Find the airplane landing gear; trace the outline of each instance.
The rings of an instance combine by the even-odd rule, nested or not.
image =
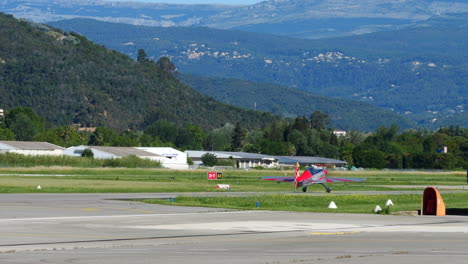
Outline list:
[[[327,193],[330,193],[331,192],[331,188],[330,188],[325,185],[326,184],[320,183],[326,190]]]
[[[302,190],[304,192],[308,191],[307,190],[307,187],[303,187]]]

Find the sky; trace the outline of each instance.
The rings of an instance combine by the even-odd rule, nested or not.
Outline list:
[[[160,3],[181,4],[216,4],[235,5],[248,5],[257,3],[262,1],[264,0],[223,0],[225,1],[219,0],[110,0],[113,1],[128,1],[143,2]]]

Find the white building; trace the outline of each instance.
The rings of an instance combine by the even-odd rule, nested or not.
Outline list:
[[[196,165],[202,165],[202,156],[207,153],[213,154],[220,160],[234,160],[238,168],[252,168],[257,167],[274,168],[279,166],[278,158],[273,156],[261,154],[241,152],[215,151],[198,151],[188,150],[184,152],[193,160]]]
[[[187,154],[173,148],[167,147],[137,147],[137,149],[143,150],[163,157],[165,158],[160,158],[159,160],[164,167],[172,169],[188,169],[189,167],[187,161]]]
[[[85,146],[76,146],[67,148],[64,152],[64,155],[71,156],[81,156],[85,149],[90,149],[93,153],[95,159],[106,159],[121,158],[134,155],[140,158],[155,160],[160,156],[152,153],[141,150],[131,147],[117,147],[95,146]]]
[[[17,141],[0,141],[0,153],[4,154],[7,153],[15,153],[25,155],[31,155],[36,156],[43,155],[54,156],[58,156],[63,155],[65,148],[50,143],[44,142],[39,142]]]
[[[170,148],[134,147],[116,147],[94,146],[77,146],[68,148],[64,151],[64,155],[73,156],[81,156],[81,155],[85,149],[90,149],[93,153],[95,159],[106,159],[121,158],[133,155],[143,159],[148,159],[160,162],[163,167],[173,169],[188,169],[187,158],[186,154],[177,150]]]
[[[261,154],[240,152],[214,151],[197,151],[187,150],[188,157],[192,158],[196,165],[202,165],[202,156],[207,153],[213,154],[220,160],[234,160],[238,168],[249,168],[262,167],[266,168],[285,167],[292,167],[298,163],[302,166],[313,166],[311,165],[322,167],[342,167],[348,163],[345,161],[321,157],[301,156],[274,156]]]
[[[347,132],[343,130],[334,130],[333,133],[335,135],[338,137],[344,136],[343,137],[347,135]]]

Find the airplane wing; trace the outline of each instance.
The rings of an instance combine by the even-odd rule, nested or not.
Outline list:
[[[305,182],[312,183],[328,183],[345,182],[362,182],[366,180],[367,179],[359,178],[338,178],[324,177],[320,177],[322,178],[314,179],[306,179]]]
[[[294,177],[288,177],[272,176],[264,176],[266,177],[262,177],[262,180],[279,181],[278,182],[280,181],[287,182],[294,182]]]

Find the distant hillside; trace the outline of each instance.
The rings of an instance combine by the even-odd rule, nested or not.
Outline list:
[[[24,18],[36,22],[47,22],[73,18],[89,18],[103,21],[152,26],[190,26],[199,23],[200,19],[214,15],[237,7],[236,6],[218,5],[197,5],[175,4],[156,3],[133,1],[80,0],[5,0],[0,2],[0,11],[13,15],[19,18]]]
[[[414,128],[418,125],[399,115],[388,110],[384,110],[369,103],[314,95],[297,89],[272,84],[258,83],[236,79],[209,77],[201,77],[186,75],[180,75],[181,79],[203,94],[211,96],[222,102],[244,108],[265,111],[288,116],[304,116],[309,117],[311,113],[317,110],[329,114],[331,121],[331,126],[337,128],[345,130],[373,131],[381,126],[387,126],[390,124],[398,124],[401,129]]]
[[[243,110],[220,103],[211,98],[201,95],[191,88],[183,84],[173,77],[173,65],[165,59],[157,63],[144,60],[137,62],[122,54],[95,44],[80,35],[66,33],[41,25],[16,20],[12,16],[0,14],[0,108],[7,109],[17,106],[26,106],[34,108],[39,114],[56,124],[67,124],[76,123],[89,126],[104,125],[121,131],[131,128],[142,128],[162,118],[180,124],[191,123],[210,128],[221,126],[228,122],[233,123],[240,121],[246,127],[256,127],[271,121],[273,117],[269,114]]]
[[[175,26],[200,26],[221,29],[241,30],[260,33],[266,33],[301,38],[319,38],[343,36],[400,29],[412,25],[416,22],[426,20],[435,15],[468,12],[468,3],[463,0],[361,0],[357,1],[343,0],[275,0],[263,1],[256,4],[239,6],[225,5],[213,5],[167,4],[131,1],[91,0],[93,1],[75,0],[8,0],[0,2],[0,11],[37,22],[49,22],[74,18],[87,18],[102,21],[135,25],[158,26],[166,27]]]
[[[461,0],[361,0],[357,1],[341,0],[322,0],[318,1],[304,0],[270,0],[247,6],[225,11],[203,19],[200,24],[212,28],[242,30],[303,38],[321,38],[361,34],[399,29],[411,25],[417,21],[423,21],[435,15],[468,12],[468,2]]]
[[[273,83],[289,86],[314,94],[369,102],[403,115],[429,128],[439,128],[439,120],[463,111],[467,106],[468,68],[467,64],[468,52],[468,13],[464,14],[436,17],[407,29],[390,32],[381,32],[357,36],[318,40],[303,40],[246,32],[200,28],[160,28],[107,23],[90,20],[77,19],[57,22],[52,24],[63,29],[78,32],[110,48],[135,56],[138,49],[145,49],[149,55],[156,60],[161,56],[168,56],[173,60],[181,72],[203,76],[212,76],[242,79],[263,83]],[[453,125],[465,125],[468,121],[463,121]]]

